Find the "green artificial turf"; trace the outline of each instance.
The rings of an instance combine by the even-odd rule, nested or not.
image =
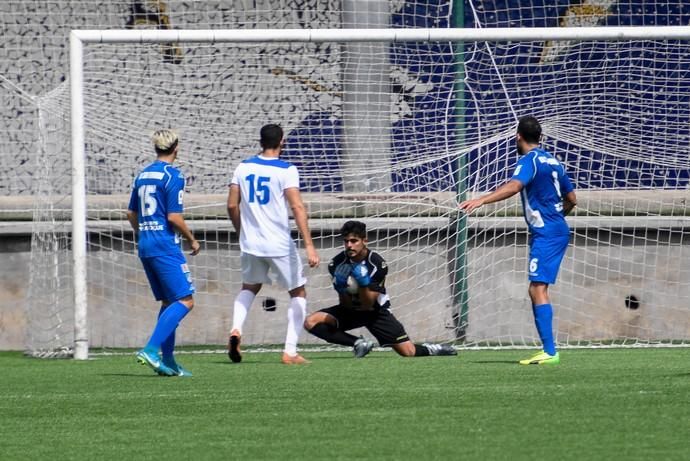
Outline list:
[[[359,361],[346,353],[304,352],[313,363],[304,367],[280,365],[278,353],[246,353],[242,364],[232,364],[221,354],[183,354],[177,359],[195,375],[191,378],[162,378],[135,362],[133,355],[100,357],[87,361],[29,359],[17,353],[0,353],[0,460],[64,459],[125,461],[147,459],[404,460],[690,460],[690,349],[602,349],[562,351],[559,367],[519,366],[515,362],[533,351],[461,351],[457,357],[401,358],[391,353],[376,351]]]

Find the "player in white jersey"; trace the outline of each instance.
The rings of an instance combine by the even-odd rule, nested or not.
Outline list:
[[[283,144],[283,130],[278,125],[268,124],[260,130],[262,153],[245,160],[235,170],[229,188],[227,207],[229,217],[239,235],[243,286],[234,303],[233,322],[230,334],[228,352],[231,361],[237,363],[242,359],[240,348],[242,328],[252,303],[264,283],[271,283],[269,271],[273,272],[279,284],[287,289],[291,297],[288,309],[288,328],[282,362],[288,364],[300,364],[308,362],[297,351],[297,343],[306,314],[306,291],[302,265],[295,243],[291,237],[287,205],[291,208],[297,227],[303,238],[309,266],[316,267],[319,263],[319,256],[312,241],[306,210],[299,191],[299,173],[294,165],[279,159]]]

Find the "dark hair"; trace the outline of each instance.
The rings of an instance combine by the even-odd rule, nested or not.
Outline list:
[[[539,122],[535,117],[531,116],[525,116],[520,119],[518,125],[517,131],[525,142],[532,144],[538,144],[541,138],[542,132],[541,126]]]
[[[342,237],[346,237],[348,235],[353,234],[358,237],[364,239],[366,238],[366,224],[362,222],[358,221],[351,220],[344,223],[340,230]]]
[[[178,144],[178,140],[176,139],[170,146],[168,149],[161,149],[157,146],[154,146],[155,152],[156,152],[157,156],[165,156],[170,155],[174,151]]]
[[[269,124],[262,127],[260,131],[260,144],[263,149],[275,149],[279,147],[281,142],[283,138],[283,131],[281,127],[275,124]]]

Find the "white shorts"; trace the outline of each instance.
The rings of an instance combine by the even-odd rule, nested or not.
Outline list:
[[[285,288],[289,291],[299,287],[305,285],[307,280],[304,276],[303,271],[303,266],[299,254],[295,251],[288,255],[277,257],[270,257],[258,256],[242,252],[241,257],[242,279],[243,283],[248,284],[272,284],[272,280],[269,276],[269,270],[271,270],[275,276],[279,285]]]

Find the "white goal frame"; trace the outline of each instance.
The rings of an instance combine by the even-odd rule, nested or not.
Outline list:
[[[633,40],[690,40],[690,26],[639,26],[635,27],[555,27],[533,28],[445,29],[347,29],[213,30],[71,30],[70,35],[70,79],[72,170],[72,244],[75,342],[73,359],[82,360],[88,359],[88,341],[86,269],[87,236],[86,221],[87,212],[86,201],[85,146],[83,78],[83,49],[86,44],[149,43],[170,43],[193,42],[202,43],[321,42],[478,42],[535,41],[576,41],[595,40],[610,41]]]

